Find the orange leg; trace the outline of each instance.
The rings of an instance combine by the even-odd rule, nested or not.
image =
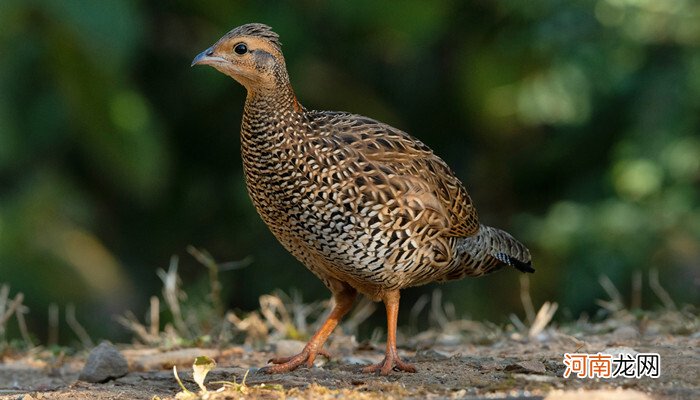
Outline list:
[[[416,368],[411,364],[401,361],[398,355],[396,347],[396,332],[400,295],[398,290],[394,290],[386,293],[383,297],[383,302],[385,303],[387,318],[387,337],[385,358],[382,362],[363,368],[363,372],[373,373],[379,371],[381,375],[387,375],[395,368],[401,371],[410,372],[416,372]]]
[[[351,309],[357,293],[355,289],[343,283],[337,282],[338,289],[333,291],[333,296],[335,304],[329,316],[320,328],[309,341],[301,352],[295,356],[289,357],[274,358],[268,361],[276,365],[268,366],[261,368],[258,372],[267,373],[275,373],[288,372],[294,370],[303,364],[311,368],[318,353],[328,358],[330,354],[321,348],[344,315]]]

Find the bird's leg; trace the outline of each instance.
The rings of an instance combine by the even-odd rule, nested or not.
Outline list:
[[[369,372],[371,373],[379,371],[381,375],[387,375],[395,368],[401,371],[410,372],[416,372],[416,368],[411,364],[403,362],[398,355],[396,345],[396,332],[400,295],[397,289],[384,293],[383,300],[385,304],[387,317],[387,337],[385,358],[382,362],[363,368],[362,372]]]
[[[269,373],[275,373],[288,372],[293,370],[305,363],[308,367],[312,367],[318,353],[330,359],[329,353],[321,348],[327,339],[342,318],[351,308],[357,293],[355,289],[343,283],[339,282],[331,282],[331,287],[335,304],[329,315],[323,324],[308,342],[302,351],[296,356],[275,358],[267,361],[277,365],[268,366],[261,368],[258,372]]]

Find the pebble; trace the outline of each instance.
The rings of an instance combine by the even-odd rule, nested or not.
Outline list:
[[[636,339],[639,337],[639,330],[631,326],[621,326],[614,330],[611,335],[614,340],[620,341]]]
[[[530,374],[516,373],[512,376],[515,378],[521,378],[528,381],[535,382],[550,383],[559,381],[561,377],[557,376],[546,375]]]
[[[342,360],[343,364],[356,365],[368,365],[373,363],[376,362],[365,358],[351,356],[347,356],[349,357],[343,357]]]
[[[110,343],[105,341],[93,349],[89,355],[86,363],[79,376],[79,380],[94,383],[101,383],[124,376],[128,373],[128,365],[127,361],[121,353]]]
[[[600,353],[607,354],[609,354],[615,356],[619,354],[624,354],[633,356],[639,353],[635,350],[631,348],[627,347],[610,347],[605,349]]]
[[[439,335],[436,339],[436,344],[443,346],[455,346],[463,342],[463,336],[456,334],[448,334],[444,333]]]
[[[272,345],[276,357],[288,357],[293,356],[301,352],[306,344],[306,343],[301,341],[295,340],[283,339],[279,340]]]
[[[506,371],[519,372],[531,373],[542,374],[546,373],[546,367],[542,362],[534,360],[527,360],[508,365],[505,368]]]
[[[446,352],[433,349],[426,349],[422,350],[419,350],[416,354],[415,358],[422,360],[443,360],[449,358],[450,354]]]

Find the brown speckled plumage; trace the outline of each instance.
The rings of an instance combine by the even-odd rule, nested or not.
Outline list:
[[[480,224],[473,204],[465,188],[446,163],[419,140],[395,128],[369,118],[344,112],[308,111],[299,104],[290,85],[278,36],[265,25],[249,24],[234,29],[195,59],[193,64],[209,64],[243,84],[248,91],[241,129],[241,149],[247,187],[257,211],[283,246],[325,283],[335,295],[338,318],[323,325],[331,330],[352,304],[356,291],[386,303],[388,315],[390,306],[398,308],[398,290],[435,281],[444,281],[485,274],[508,265],[531,273],[529,250],[505,232]],[[268,372],[289,371],[304,362],[310,365],[329,333],[321,329],[297,358],[272,361],[280,364],[269,368]],[[369,369],[388,373],[392,367],[410,371],[412,367],[399,360],[393,343],[384,363]]]

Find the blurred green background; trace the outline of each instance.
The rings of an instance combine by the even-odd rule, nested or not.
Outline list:
[[[700,3],[692,0],[468,1],[299,1],[295,2],[2,0],[0,4],[0,281],[25,294],[31,332],[45,342],[47,305],[75,303],[81,320],[93,337],[129,338],[112,317],[129,309],[142,317],[151,295],[161,293],[157,269],[167,267],[171,254],[181,255],[180,269],[186,289],[206,291],[207,273],[184,249],[190,244],[207,249],[219,262],[254,257],[249,267],[223,273],[225,305],[236,310],[255,310],[259,295],[296,286],[308,302],[329,296],[322,284],[281,248],[255,213],[244,187],[239,150],[239,128],[245,92],[237,83],[210,68],[190,68],[191,59],[233,27],[250,22],[268,23],[280,34],[293,86],[306,108],[352,111],[385,121],[422,139],[453,167],[471,193],[484,223],[507,229],[531,247],[537,273],[530,278],[534,303],[559,301],[561,320],[596,311],[595,299],[606,298],[597,278],[605,273],[628,299],[633,272],[644,271],[643,308],[660,305],[646,285],[646,270],[659,269],[661,282],[678,304],[700,302]],[[522,315],[517,272],[510,271],[443,285],[444,299],[455,303],[457,314],[503,323],[510,312]],[[406,290],[402,301],[408,305],[436,285]],[[372,322],[383,326],[383,312]],[[73,340],[64,329],[61,341]]]

